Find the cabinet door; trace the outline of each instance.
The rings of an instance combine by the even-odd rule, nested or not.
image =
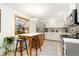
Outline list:
[[[43,34],[42,33],[39,37],[40,43],[42,47],[43,44],[45,39],[45,35]]]

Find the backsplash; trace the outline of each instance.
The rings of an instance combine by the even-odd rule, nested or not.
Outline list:
[[[47,32],[68,32],[67,29],[68,28],[44,28],[44,31]]]
[[[68,32],[72,34],[74,34],[79,33],[79,25],[75,25],[77,26],[72,26],[68,27]]]

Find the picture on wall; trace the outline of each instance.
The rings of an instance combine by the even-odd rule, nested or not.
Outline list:
[[[24,33],[24,27],[26,23],[27,22],[19,21],[21,20],[16,20],[16,27],[17,31],[19,34]]]
[[[15,34],[19,34],[26,33],[27,32],[28,34],[28,30],[29,30],[27,25],[28,21],[19,17],[16,17],[16,21],[15,30]]]

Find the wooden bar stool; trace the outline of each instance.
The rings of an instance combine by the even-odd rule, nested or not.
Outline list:
[[[16,42],[17,40],[15,52],[14,56],[16,56],[16,53],[17,51],[20,52],[21,56],[23,55],[22,52],[23,51],[26,49],[27,51],[27,56],[28,54],[27,42],[26,39],[19,39],[21,40],[17,39]],[[23,45],[25,42],[25,47],[23,47]],[[19,43],[19,48],[18,46]]]
[[[37,36],[33,38],[32,44],[33,46],[31,47],[35,48],[36,52],[36,57],[37,55],[37,49],[39,49],[39,47],[41,52],[41,46],[40,41],[38,36]]]

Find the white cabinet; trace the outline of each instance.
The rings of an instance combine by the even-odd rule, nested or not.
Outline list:
[[[48,21],[46,22],[45,27],[46,28],[61,28],[66,27],[66,21],[65,23],[64,19],[60,20],[52,21],[54,20]]]
[[[52,40],[60,41],[61,39],[60,34],[55,32],[45,32],[45,39]]]

